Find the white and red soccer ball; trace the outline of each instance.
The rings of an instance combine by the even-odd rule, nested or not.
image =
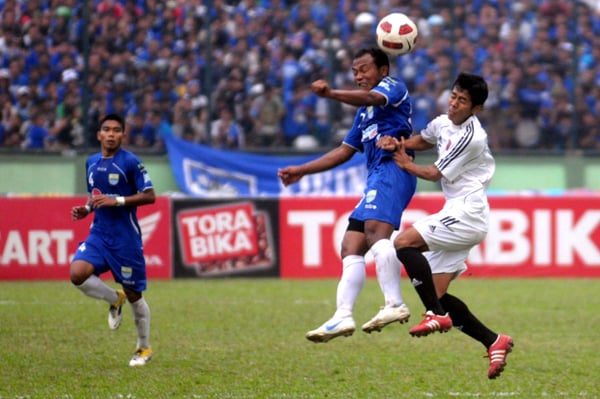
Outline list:
[[[380,49],[391,55],[398,56],[412,51],[415,47],[418,34],[418,30],[416,25],[407,15],[400,13],[392,13],[383,17],[378,23],[376,30],[376,41]]]

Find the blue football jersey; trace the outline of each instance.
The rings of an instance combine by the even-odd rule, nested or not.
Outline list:
[[[398,167],[393,160],[393,153],[378,148],[376,144],[381,136],[388,135],[399,139],[403,137],[407,138],[412,134],[411,113],[411,103],[407,88],[403,82],[391,77],[386,77],[372,90],[380,93],[386,97],[387,103],[381,106],[363,106],[358,109],[352,127],[344,139],[344,143],[365,154],[368,175],[366,187],[363,196],[349,217],[360,221],[373,220],[379,220],[390,224],[397,229],[400,225],[402,214],[414,194],[416,187],[416,177]]]
[[[135,154],[121,148],[113,157],[105,158],[99,153],[92,155],[87,159],[86,166],[87,184],[88,192],[93,196],[102,194],[112,196],[128,196],[154,187],[142,161]],[[125,206],[119,207],[102,207],[95,210],[93,224],[90,232],[100,235],[106,244],[115,248],[134,245],[141,248],[141,230],[138,223],[136,212],[137,207]]]
[[[358,109],[352,127],[344,139],[344,143],[365,154],[369,173],[381,163],[390,160],[393,154],[377,147],[376,143],[380,136],[387,135],[397,138],[403,137],[408,138],[412,133],[411,111],[412,113],[411,103],[407,87],[402,81],[388,76],[383,79],[372,91],[376,91],[386,97],[387,101],[385,105],[379,106],[363,106]]]

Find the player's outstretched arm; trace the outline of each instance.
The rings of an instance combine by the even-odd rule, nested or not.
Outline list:
[[[289,166],[278,170],[278,175],[285,187],[286,186],[295,183],[301,179],[304,175],[322,172],[333,168],[349,160],[357,150],[343,143],[341,145],[318,158],[314,160],[298,166]]]
[[[386,97],[376,91],[372,91],[367,88],[352,90],[332,89],[326,80],[316,80],[311,85],[311,90],[318,96],[335,100],[351,105],[355,106],[386,105]]]
[[[403,139],[403,144],[404,150],[409,150],[422,151],[430,149],[434,147],[434,144],[428,142],[423,139],[421,135],[417,134],[412,136],[407,139]],[[377,146],[387,151],[393,152],[398,151],[400,141],[394,137],[390,136],[381,136],[377,143]]]
[[[421,166],[414,163],[412,157],[406,153],[405,141],[406,141],[403,137],[398,143],[396,150],[394,153],[394,162],[402,169],[420,178],[431,181],[437,182],[443,177],[440,171],[435,164],[428,166]]]

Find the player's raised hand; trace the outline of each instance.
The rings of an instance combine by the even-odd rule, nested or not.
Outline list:
[[[320,79],[322,80],[317,80],[312,83],[311,86],[311,90],[317,95],[321,97],[326,97],[328,96],[331,89],[330,88],[329,83],[325,80]]]

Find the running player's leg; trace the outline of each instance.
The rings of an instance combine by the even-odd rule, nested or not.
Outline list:
[[[109,270],[107,266],[100,250],[94,246],[87,243],[82,243],[76,252],[70,267],[70,278],[75,287],[90,297],[106,301],[109,305],[109,313],[108,320],[110,329],[117,329],[121,323],[122,317],[121,310],[125,300],[125,296],[123,290],[116,290],[103,282],[98,276],[99,275]]]

